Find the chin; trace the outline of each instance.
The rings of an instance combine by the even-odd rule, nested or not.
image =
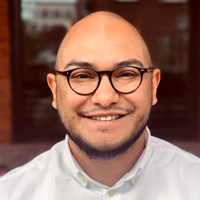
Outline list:
[[[143,133],[146,127],[146,122],[144,123],[134,131],[133,131],[129,134],[130,136],[126,138],[122,141],[117,144],[110,144],[107,140],[105,143],[105,141],[98,145],[91,144],[90,142],[79,133],[75,133],[71,128],[68,128],[68,134],[69,138],[73,141],[75,145],[91,159],[100,160],[108,160],[116,158],[126,153],[128,150],[130,148],[136,143]]]

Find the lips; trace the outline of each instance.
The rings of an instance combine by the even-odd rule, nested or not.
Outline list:
[[[127,110],[129,109],[124,110],[126,109],[121,109],[120,111],[119,109],[116,111],[107,111],[107,112],[102,110],[102,111],[99,110],[95,111],[97,110],[87,111],[82,111],[80,112],[79,110],[78,114],[83,117],[94,120],[95,121],[103,121],[101,122],[110,121],[114,121],[126,116],[133,112],[131,109]]]
[[[93,116],[89,118],[92,118],[93,120],[102,121],[112,121],[117,119],[123,116],[121,115],[110,115],[108,116]]]

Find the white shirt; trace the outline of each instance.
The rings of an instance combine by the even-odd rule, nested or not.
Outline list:
[[[128,173],[111,188],[108,187],[93,180],[82,170],[73,157],[68,146],[68,135],[65,140],[58,143],[50,150],[42,154],[23,166],[13,170],[7,174],[0,178],[0,200],[110,200],[195,200],[200,200],[200,159],[178,148],[167,142],[151,136],[147,128],[148,136],[148,140],[145,149],[133,169]]]

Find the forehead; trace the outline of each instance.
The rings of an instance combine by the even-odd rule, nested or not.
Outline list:
[[[108,70],[112,68],[116,63],[122,62],[129,59],[137,59],[145,66],[146,62],[144,57],[141,38],[137,31],[129,24],[125,20],[98,18],[93,18],[85,21],[82,21],[74,27],[70,31],[65,38],[61,46],[59,54],[59,60],[58,65],[59,69],[63,69],[65,65],[66,65],[73,60],[79,60],[84,62],[88,62],[96,66],[97,70]]]

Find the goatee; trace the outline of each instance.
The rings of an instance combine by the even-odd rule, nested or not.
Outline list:
[[[90,159],[103,160],[108,160],[116,158],[123,154],[127,152],[129,148],[131,148],[137,141],[140,138],[144,131],[146,127],[147,119],[145,120],[143,116],[137,123],[138,124],[140,124],[140,127],[137,127],[135,131],[131,135],[131,136],[120,143],[114,146],[107,143],[108,144],[103,143],[101,147],[97,147],[93,145],[92,145],[82,137],[82,136],[79,132],[78,134],[73,132],[71,127],[68,128],[68,135],[69,137],[81,151],[85,153]]]

